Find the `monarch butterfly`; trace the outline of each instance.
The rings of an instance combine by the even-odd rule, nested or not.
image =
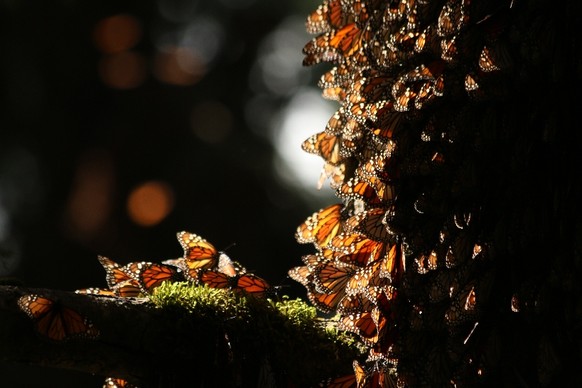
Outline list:
[[[313,243],[317,246],[326,246],[331,239],[340,231],[341,227],[343,204],[339,203],[337,204],[333,204],[314,213],[303,223],[298,227],[295,234],[296,240],[300,243]]]
[[[217,265],[220,253],[212,244],[200,236],[195,234],[184,231],[177,233],[177,237],[184,251],[184,257],[185,263],[188,268],[184,275],[190,280],[196,280],[198,276],[198,270],[214,268]]]
[[[335,165],[337,165],[342,161],[339,153],[340,149],[340,137],[326,132],[321,132],[311,136],[302,143],[301,147],[305,152],[317,155],[323,158],[326,162]]]
[[[234,287],[236,284],[236,278],[230,276],[218,271],[212,270],[204,270],[200,272],[199,279],[202,284],[206,285],[211,288],[225,289]]]
[[[243,275],[230,276],[221,272],[210,270],[206,270],[200,273],[200,282],[211,288],[231,289],[253,295],[259,297],[263,297],[272,290],[272,287],[263,279],[256,275],[249,273],[241,274]]]
[[[161,285],[165,281],[179,281],[182,277],[182,271],[178,268],[174,266],[157,263],[143,262],[135,263],[133,275],[144,293],[149,294],[157,287]]]
[[[123,282],[134,279],[131,274],[128,266],[123,267],[117,263],[110,259],[104,256],[98,256],[98,259],[104,268],[106,272],[106,281],[109,287],[111,288]]]
[[[347,23],[351,19],[351,15],[342,8],[342,0],[327,0],[308,16],[306,23],[306,29],[309,34],[317,34],[326,32],[333,28],[338,28]]]
[[[377,208],[372,208],[353,216],[346,220],[344,230],[351,232],[356,232],[364,235],[369,238],[380,241],[388,241],[391,236],[388,232],[384,224],[381,222],[385,215],[386,211],[384,208],[379,207]]]
[[[346,295],[340,302],[337,307],[337,312],[342,315],[349,315],[361,313],[373,310],[374,304],[370,300],[359,295]]]
[[[380,365],[375,361],[371,368],[365,368],[360,365],[356,359],[353,363],[354,370],[358,388],[397,388],[397,384],[394,380],[386,366]]]
[[[340,57],[346,60],[353,56],[357,64],[363,64],[367,61],[363,51],[362,39],[367,31],[360,29],[356,23],[350,23],[337,30],[331,30],[313,39],[305,45],[303,52],[306,56],[303,61],[303,66],[308,66],[322,62],[339,62]]]
[[[329,71],[323,74],[318,83],[318,86],[323,89],[322,96],[327,99],[341,101],[345,100],[350,86],[350,76],[346,75],[347,69],[344,65],[340,65],[333,68]],[[339,125],[335,122],[340,120],[339,112],[336,112],[329,121],[326,127],[326,131],[333,134],[338,134],[341,130],[341,125]]]
[[[246,269],[236,262],[232,261],[225,253],[220,253],[219,256],[217,268],[219,272],[221,272],[229,276],[235,276],[238,274],[242,274],[246,273]]]
[[[352,177],[346,182],[336,191],[338,196],[346,200],[361,200],[370,206],[385,205],[390,201],[394,199],[394,194],[392,186],[382,182],[378,179],[374,177],[364,180],[356,177]]]
[[[338,305],[343,299],[346,295],[345,292],[345,288],[338,289],[331,293],[324,293],[318,292],[310,287],[308,287],[308,298],[313,305],[324,313],[328,313],[334,311]]]
[[[380,313],[378,308],[373,308],[372,311],[367,311],[360,313],[348,315],[343,317],[338,324],[338,329],[349,331],[359,335],[363,342],[371,346],[377,343],[381,335],[387,327],[388,321],[384,315]]]
[[[43,336],[55,341],[62,341],[77,338],[96,338],[99,334],[99,332],[88,319],[76,311],[50,299],[34,294],[28,294],[19,298],[17,303],[20,309],[28,315],[34,321],[37,332]]]
[[[290,269],[288,272],[289,277],[298,282],[304,286],[307,286],[312,280],[312,271],[309,267],[305,265],[306,266],[298,266]]]
[[[376,120],[373,121],[373,125],[371,128],[372,138],[382,144],[385,144],[392,140],[395,132],[401,128],[402,124],[407,118],[407,113],[395,111],[393,101],[387,101],[384,105],[379,107],[376,113]]]
[[[356,272],[356,268],[349,265],[339,265],[335,262],[328,262],[330,263],[325,263],[317,267],[314,271],[313,283],[314,283],[316,291],[327,293],[334,293],[341,289],[344,289],[346,284]]]
[[[468,0],[465,0],[460,2],[449,2],[444,5],[438,17],[437,26],[437,34],[442,37],[447,37],[461,30],[467,22],[469,18],[466,12],[465,3],[468,3]]]
[[[331,378],[324,382],[320,383],[320,387],[327,388],[356,388],[357,386],[356,382],[356,378],[354,374],[350,374],[352,375],[347,375],[334,378]]]
[[[79,294],[88,295],[104,296],[111,297],[115,297],[117,296],[114,290],[110,289],[99,288],[91,287],[93,288],[88,288],[75,290],[75,293]]]
[[[98,259],[106,271],[106,281],[110,290],[112,290],[116,296],[123,297],[137,297],[142,295],[142,290],[137,280],[132,276],[132,267],[133,263],[123,266],[104,256],[98,256]]]
[[[238,276],[236,284],[236,289],[255,296],[260,297],[265,296],[275,290],[265,280],[258,276],[253,274],[248,273]]]
[[[386,252],[387,247],[386,243],[366,238],[364,235],[356,233],[341,233],[334,237],[328,246],[335,251],[343,254],[336,257],[336,259],[342,262],[359,266],[364,267],[384,256]]]
[[[104,382],[103,387],[104,388],[136,388],[138,387],[134,385],[121,378],[107,377]]]

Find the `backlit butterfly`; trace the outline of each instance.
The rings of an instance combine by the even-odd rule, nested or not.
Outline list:
[[[326,293],[334,293],[345,288],[346,283],[349,281],[356,272],[356,267],[345,264],[343,265],[339,265],[335,262],[329,262],[318,266],[314,271],[313,281],[316,291]]]
[[[336,259],[344,263],[355,265],[363,267],[375,261],[384,256],[388,247],[387,243],[370,239],[361,234],[355,233],[341,233],[334,237],[328,246],[334,251],[342,254],[336,257]]]
[[[220,253],[212,244],[200,236],[195,234],[184,231],[177,233],[177,237],[184,251],[184,258],[188,271],[185,271],[185,276],[192,281],[197,279],[198,271],[204,269],[210,269],[217,266]]]
[[[138,281],[139,285],[144,293],[151,294],[153,290],[165,281],[169,281],[171,282],[183,280],[181,269],[174,266],[159,263],[139,262],[134,265],[132,276]]]
[[[300,243],[313,243],[317,246],[326,246],[329,241],[341,230],[342,211],[344,207],[342,203],[333,204],[314,213],[303,223],[298,227],[295,234],[296,240]]]
[[[357,386],[356,382],[356,378],[354,374],[352,374],[329,379],[319,384],[319,386],[323,388],[356,388]]]
[[[23,311],[34,321],[37,332],[43,336],[55,341],[62,341],[77,338],[96,338],[99,334],[99,332],[88,319],[73,309],[64,306],[60,303],[36,294],[23,295],[18,300],[18,306]]]
[[[331,293],[322,293],[308,287],[308,298],[313,305],[324,313],[328,313],[334,311],[338,305],[346,295],[344,288],[338,289]]]
[[[350,19],[351,14],[342,8],[342,0],[327,0],[308,16],[306,23],[306,29],[309,34],[317,34],[327,32],[334,28],[338,28],[346,24]]]
[[[311,136],[302,143],[301,147],[306,152],[320,156],[328,163],[333,165],[337,165],[341,162],[340,151],[340,137],[333,134],[328,133],[324,131]]]
[[[380,365],[375,361],[373,366],[369,368],[365,368],[360,365],[356,359],[353,364],[358,388],[395,388],[398,386],[391,375],[387,367]]]
[[[132,271],[131,267],[132,263],[125,266],[122,266],[114,261],[106,257],[102,256],[98,256],[98,259],[104,268],[106,272],[106,281],[109,287],[112,288],[121,283],[128,281],[135,280],[131,272]],[[135,285],[139,286],[136,281]]]
[[[125,266],[122,266],[109,258],[102,256],[98,256],[98,259],[106,271],[106,281],[110,290],[114,292],[116,296],[123,297],[135,297],[142,296],[142,289],[139,283],[132,274],[132,267],[137,263],[130,263]],[[100,294],[108,293],[106,291]]]
[[[121,378],[107,377],[104,382],[103,387],[104,388],[136,388],[138,387],[134,385]]]
[[[263,279],[256,275],[250,273],[246,273],[241,275],[231,276],[218,271],[209,270],[201,271],[200,278],[200,282],[211,288],[230,289],[259,297],[263,297],[274,289]]]
[[[102,288],[90,287],[92,288],[88,288],[75,290],[75,293],[85,295],[104,296],[111,297],[115,297],[117,296],[114,290]]]

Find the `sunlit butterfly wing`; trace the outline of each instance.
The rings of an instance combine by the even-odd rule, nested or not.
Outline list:
[[[157,263],[142,262],[138,264],[136,269],[135,276],[143,292],[149,294],[156,288],[166,281],[173,282],[178,281],[183,279],[182,272],[180,269],[174,266]]]
[[[388,241],[391,237],[382,221],[385,216],[386,210],[380,207],[378,208],[372,208],[353,216],[346,220],[345,225],[345,230],[362,234],[369,238],[379,241]]]
[[[133,279],[128,279],[128,280],[121,282],[110,289],[119,297],[140,297],[144,296],[143,291],[142,293],[142,288],[137,280]]]
[[[312,280],[312,272],[308,266],[298,266],[290,269],[288,272],[289,277],[294,280],[298,282],[304,286],[307,286]]]
[[[117,296],[115,292],[111,289],[110,289],[91,287],[92,288],[88,288],[75,290],[75,293],[85,295],[102,296],[111,297],[115,297]]]
[[[177,238],[184,250],[184,259],[189,271],[185,272],[187,277],[193,281],[196,277],[196,273],[198,270],[214,268],[218,262],[219,253],[215,247],[205,239],[198,235],[184,231],[177,233]]]
[[[309,34],[317,34],[327,32],[333,28],[336,29],[346,24],[350,19],[351,14],[342,8],[342,0],[326,0],[314,11],[308,15],[306,23],[306,29]]]
[[[341,162],[340,151],[340,137],[324,131],[311,136],[303,142],[301,146],[304,151],[308,153],[317,155],[324,159],[328,163],[335,165]]]
[[[359,314],[369,311],[373,310],[374,304],[370,300],[359,295],[346,295],[340,302],[337,307],[337,311],[342,315],[346,315]]]
[[[343,204],[333,204],[314,213],[303,223],[297,228],[295,236],[297,241],[300,243],[313,243],[319,246],[324,246],[341,230],[341,225]]]
[[[99,334],[99,332],[88,319],[80,314],[76,311],[50,299],[35,294],[23,295],[18,300],[18,306],[23,311],[34,321],[37,332],[43,336],[55,341],[61,341],[76,338],[96,338]]]
[[[120,283],[130,279],[133,279],[130,273],[122,266],[110,259],[106,257],[102,256],[98,256],[98,259],[104,268],[106,272],[106,281],[109,287],[111,288]]]
[[[340,289],[335,292],[331,293],[322,293],[308,287],[308,298],[313,305],[324,313],[328,313],[334,311],[338,305],[345,296],[345,289]]]
[[[111,377],[107,377],[104,382],[103,387],[104,388],[138,388],[138,387],[128,382],[124,379]]]
[[[200,277],[199,279],[201,283],[211,288],[229,289],[236,285],[236,277],[231,277],[221,272],[212,270],[204,270],[200,272]]]
[[[356,378],[354,374],[350,374],[352,375],[347,375],[329,379],[321,383],[319,387],[326,388],[356,388],[357,386],[356,382]]]
[[[332,239],[330,243],[330,248],[335,251],[343,254],[337,257],[337,260],[349,264],[360,266],[365,266],[372,262],[373,262],[380,258],[385,254],[387,247],[386,243],[366,238],[364,235],[356,233],[341,233]]]
[[[253,274],[248,273],[238,277],[236,281],[236,289],[255,296],[259,297],[263,297],[273,290],[271,286],[265,280],[258,276]]]
[[[356,272],[356,268],[349,265],[339,265],[335,262],[329,262],[317,267],[314,271],[313,283],[314,283],[316,291],[326,293],[334,293],[344,289],[346,284]]]
[[[237,275],[246,273],[246,269],[236,262],[232,261],[225,253],[220,253],[219,256],[217,268],[219,272],[221,272],[229,276],[233,277]]]

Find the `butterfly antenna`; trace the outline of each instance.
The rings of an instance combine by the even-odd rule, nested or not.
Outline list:
[[[233,242],[227,246],[223,249],[223,252],[225,252],[231,248],[236,245],[236,242]]]

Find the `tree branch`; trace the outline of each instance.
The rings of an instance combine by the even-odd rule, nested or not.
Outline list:
[[[352,360],[361,356],[355,344],[317,324],[315,318],[310,322],[283,314],[267,300],[246,300],[227,291],[198,288],[215,294],[220,299],[206,305],[203,300],[192,301],[169,287],[182,287],[170,284],[166,292],[174,296],[167,299],[163,309],[146,298],[121,298],[80,295],[71,292],[0,285],[0,360],[69,369],[106,376],[121,377],[142,387],[158,386],[256,386],[260,378],[266,386],[291,382],[301,386],[314,385],[325,378],[350,372]],[[17,300],[25,294],[38,294],[71,308],[88,317],[101,334],[95,339],[77,339],[58,342],[50,341],[35,333],[33,321],[18,308]],[[222,311],[217,305],[234,305]],[[191,305],[180,305],[184,301]]]

